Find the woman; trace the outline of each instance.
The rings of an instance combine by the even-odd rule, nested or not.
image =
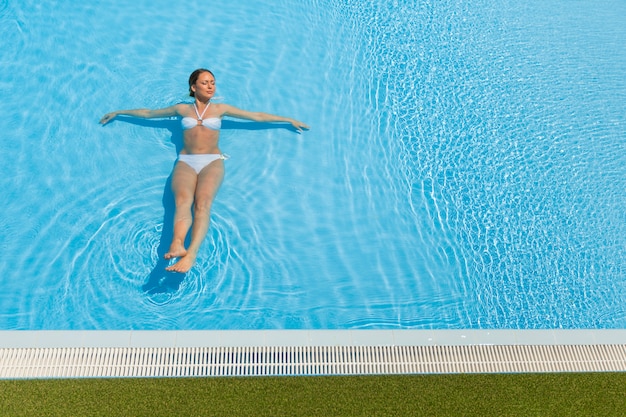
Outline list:
[[[180,116],[183,132],[183,146],[172,174],[172,188],[175,200],[174,227],[173,237],[169,250],[165,255],[166,259],[181,258],[166,270],[185,273],[194,265],[198,251],[208,231],[211,206],[224,177],[224,157],[218,146],[221,118],[227,116],[259,122],[288,122],[299,132],[309,128],[306,124],[290,118],[259,112],[253,112],[242,110],[227,104],[210,103],[215,91],[215,78],[212,72],[206,69],[196,69],[189,78],[189,95],[195,99],[193,104],[178,104],[165,108],[152,110],[148,109],[120,110],[108,113],[101,118],[100,123],[105,125],[119,115],[123,115],[144,118],[159,118]],[[184,243],[189,229],[191,229],[191,241],[189,247],[185,248]]]

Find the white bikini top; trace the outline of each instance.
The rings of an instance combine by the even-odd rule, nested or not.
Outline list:
[[[181,125],[184,130],[190,129],[197,126],[201,125],[208,128],[212,130],[219,130],[221,127],[221,119],[216,117],[206,118],[208,119],[203,119],[204,114],[210,105],[210,101],[207,105],[202,113],[203,114],[199,114],[195,101],[193,105],[197,116],[197,120],[192,117],[183,117],[181,120]]]

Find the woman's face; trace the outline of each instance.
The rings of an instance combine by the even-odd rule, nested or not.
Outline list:
[[[208,72],[202,72],[198,77],[197,82],[191,87],[196,97],[201,97],[206,99],[210,99],[214,95],[215,91],[215,80],[212,74]]]

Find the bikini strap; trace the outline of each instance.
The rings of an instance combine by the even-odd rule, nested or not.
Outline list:
[[[203,118],[203,117],[206,111],[210,105],[210,103],[211,105],[210,100],[207,105],[201,115],[199,113],[195,101],[193,104],[195,112],[197,116],[197,120],[202,122]]]

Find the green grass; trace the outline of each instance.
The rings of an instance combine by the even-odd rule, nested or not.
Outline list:
[[[61,380],[0,380],[0,416],[283,416],[524,416],[621,416],[626,414],[626,373],[555,374],[437,375],[389,376],[185,378],[181,379],[83,379]]]

